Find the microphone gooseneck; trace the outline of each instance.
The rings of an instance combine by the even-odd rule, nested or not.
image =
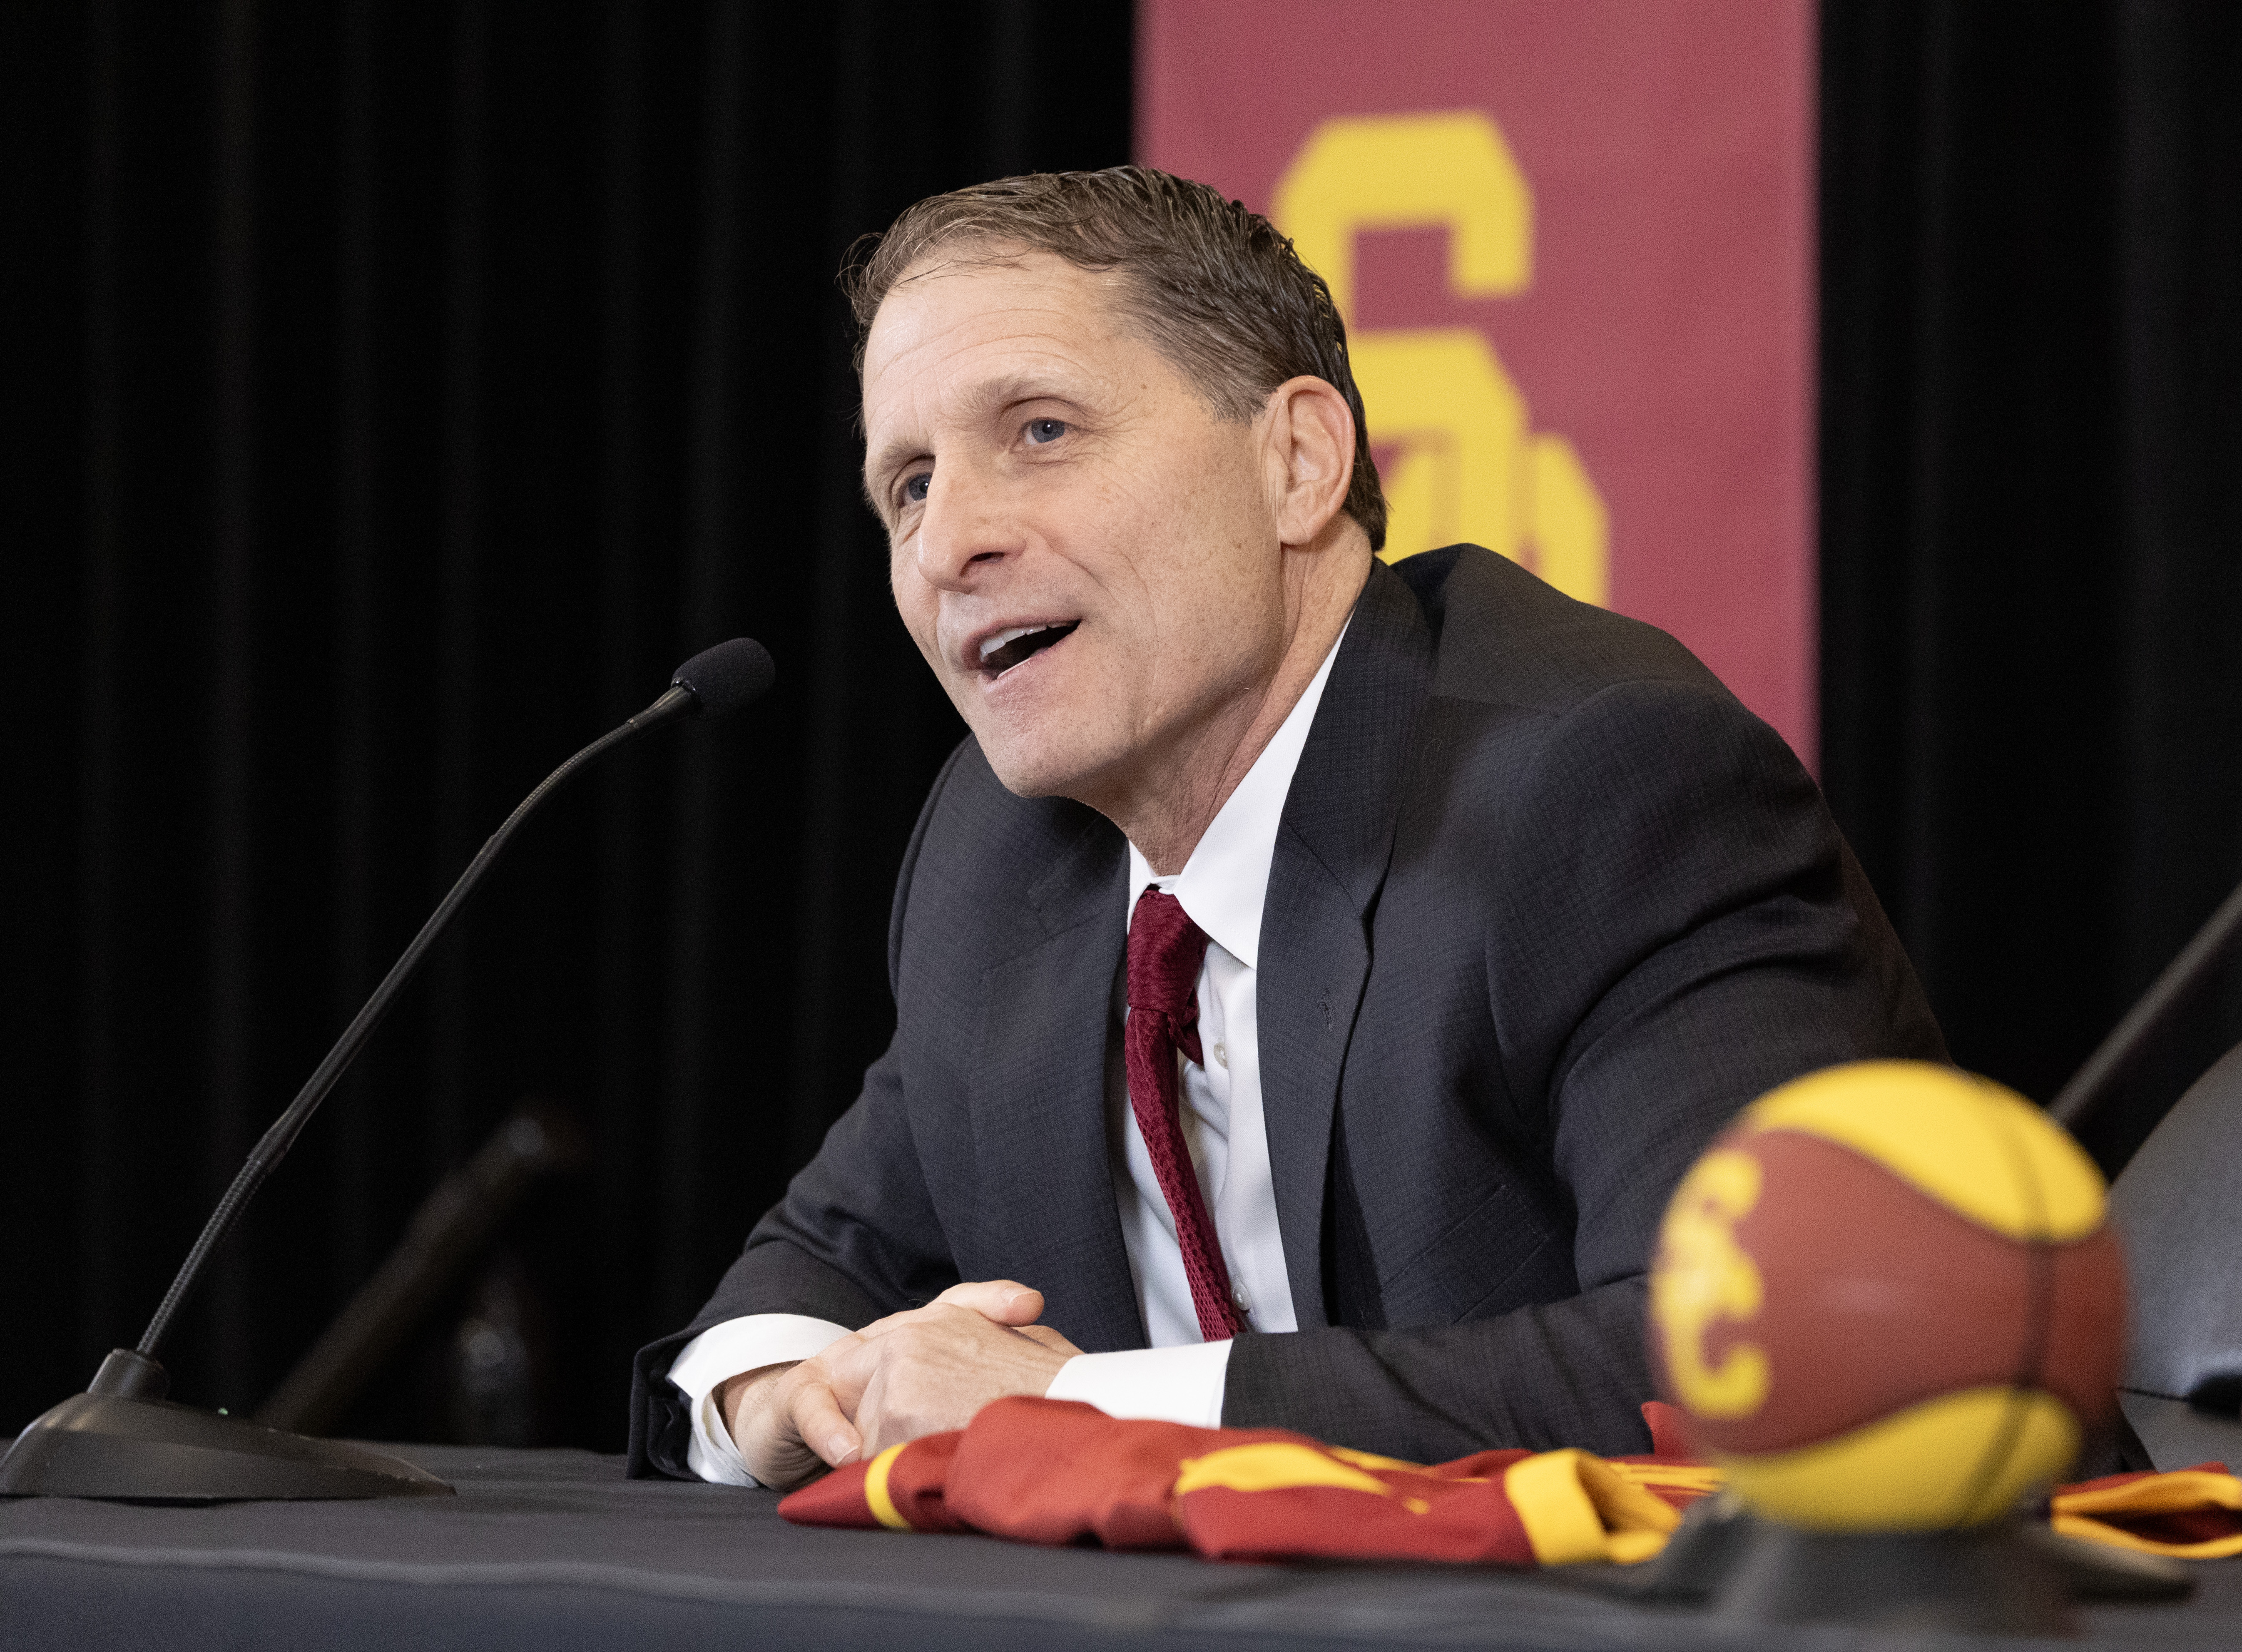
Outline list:
[[[776,669],[761,643],[738,637],[694,656],[674,675],[670,688],[648,707],[566,760],[540,782],[489,837],[296,1096],[258,1141],[206,1223],[136,1347],[137,1355],[151,1362],[178,1311],[191,1295],[211,1256],[230,1234],[261,1184],[285,1155],[307,1122],[356,1058],[397,997],[519,827],[569,777],[614,748],[669,722],[697,715],[729,716],[769,690]]]
[[[2242,937],[2242,884],[2238,884],[2048,1105],[2050,1115],[2075,1133],[2107,1101],[2145,1050],[2152,1046],[2160,1033],[2214,977],[2217,968]],[[2163,1117],[2161,1111],[2149,1122],[2151,1126]]]

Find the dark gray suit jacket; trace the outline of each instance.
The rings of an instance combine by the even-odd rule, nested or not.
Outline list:
[[[1461,546],[1373,568],[1333,668],[1287,798],[1269,879],[1256,988],[1265,1121],[1299,1333],[1241,1337],[1229,1361],[1224,1422],[1292,1427],[1340,1444],[1427,1461],[1494,1446],[1647,1450],[1637,1405],[1653,1393],[1643,1347],[1644,1273],[1664,1202],[1688,1163],[1736,1110],[1782,1080],[1830,1063],[1878,1055],[1944,1058],[1943,1044],[1902,950],[1811,781],[1782,740],[1663,633],[1567,598],[1498,555]],[[898,1028],[856,1102],[749,1240],[693,1326],[641,1353],[633,1396],[632,1471],[682,1474],[688,1421],[665,1370],[688,1336],[741,1313],[790,1311],[852,1326],[928,1299],[960,1279],[1014,1278],[1045,1293],[1047,1320],[1087,1352],[1145,1344],[1117,1215],[1104,1105],[1115,977],[1124,955],[1126,854],[1121,833],[1083,805],[1008,793],[969,738],[935,782],[901,869],[889,944]]]

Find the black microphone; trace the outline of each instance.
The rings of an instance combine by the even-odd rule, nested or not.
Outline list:
[[[332,1441],[311,1439],[165,1402],[169,1378],[155,1356],[172,1322],[255,1193],[347,1069],[516,830],[560,785],[593,761],[645,732],[688,717],[728,717],[762,696],[775,681],[775,667],[765,648],[751,639],[735,638],[695,655],[674,674],[669,688],[648,708],[567,759],[534,789],[487,841],[289,1105],[260,1138],[196,1241],[135,1349],[114,1350],[86,1390],[35,1420],[0,1461],[0,1494],[182,1499],[320,1498],[449,1493],[449,1487],[401,1460]]]
[[[696,699],[700,715],[714,720],[730,716],[761,697],[775,682],[775,666],[765,648],[751,639],[735,638],[694,655],[672,675],[672,688],[684,688]]]

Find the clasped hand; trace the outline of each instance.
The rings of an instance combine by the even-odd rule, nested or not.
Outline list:
[[[840,1339],[809,1360],[762,1368],[731,1379],[716,1391],[721,1414],[750,1472],[765,1486],[788,1490],[822,1472],[924,1434],[963,1427],[983,1404],[1008,1394],[1044,1394],[1061,1365],[1080,1351],[1056,1331],[1036,1323],[1044,1307],[1041,1293],[1011,1281],[972,1281],[953,1286],[928,1306],[887,1317]]]

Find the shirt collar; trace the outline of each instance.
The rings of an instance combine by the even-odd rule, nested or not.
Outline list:
[[[1158,879],[1133,843],[1129,845],[1128,910],[1131,916],[1144,888],[1155,883],[1177,897],[1191,920],[1214,941],[1250,969],[1257,969],[1261,923],[1275,840],[1292,779],[1346,629],[1344,626],[1306,690],[1209,826],[1178,876]]]

